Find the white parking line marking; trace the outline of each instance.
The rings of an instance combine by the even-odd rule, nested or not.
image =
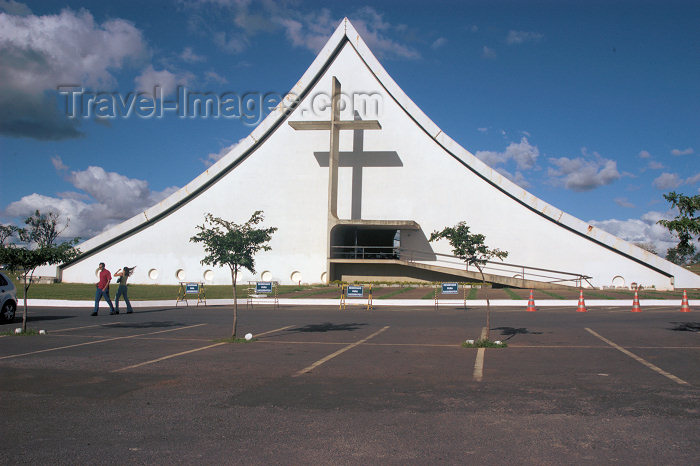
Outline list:
[[[651,363],[618,345],[589,328],[585,328],[586,331],[618,350],[658,373],[681,385],[690,385],[689,383],[681,379],[676,376],[665,371]]]
[[[323,358],[309,366],[299,371],[292,376],[297,377],[304,374],[309,372],[328,361],[345,352],[367,341],[383,332],[389,328],[389,326],[385,326],[385,327],[365,338],[349,345]]]
[[[56,334],[64,332],[82,329],[89,328],[100,327],[108,325],[118,325],[122,323],[120,322],[111,322],[113,323],[98,324],[71,328],[54,330],[53,329],[52,334]]]
[[[128,366],[118,369],[111,371],[113,373],[127,370],[155,363],[176,357],[200,351],[219,346],[226,344],[229,344],[229,341],[225,341],[198,348],[169,355],[164,356],[156,359]],[[261,336],[280,331],[290,328],[292,325],[284,327],[257,334],[255,336]]]
[[[208,324],[203,323],[189,326],[152,332],[141,334],[126,336],[109,338],[105,339],[58,347],[45,349],[26,353],[17,354],[0,357],[0,360],[48,352],[88,345],[112,341],[124,339],[128,339],[137,338],[142,336],[177,331],[206,325]]]
[[[284,330],[285,330],[294,326],[295,325],[290,325],[278,329],[272,330],[265,332],[261,333],[253,334],[254,338],[266,335]]]
[[[485,348],[478,348],[477,354],[474,367],[473,375],[474,381],[481,382],[483,378],[483,372],[485,352]],[[483,326],[480,339],[483,340],[487,338],[488,328]]]
[[[147,365],[155,363],[176,357],[196,352],[226,344],[229,342],[220,342],[211,345],[177,353],[165,356],[152,360],[124,367],[119,369],[113,370],[110,372],[114,373],[136,368]]]

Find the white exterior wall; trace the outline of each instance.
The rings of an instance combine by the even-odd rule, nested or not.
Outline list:
[[[281,117],[281,112],[273,112],[246,140],[199,177],[154,208],[80,245],[84,252],[141,223],[189,196],[195,189],[235,162],[249,147],[255,151],[207,189],[164,218],[64,269],[62,279],[68,282],[93,282],[98,262],[105,262],[112,272],[125,265],[138,267],[131,283],[177,283],[176,271],[182,269],[186,281],[202,281],[205,270],[213,269],[213,284],[230,284],[230,271],[201,265],[203,247],[188,242],[207,212],[242,224],[256,210],[264,210],[266,226],[279,227],[270,243],[272,250],[256,256],[257,276],[244,271],[240,281],[260,279],[263,271],[270,271],[272,280],[292,284],[292,274],[304,284],[324,281],[326,269],[328,167],[321,167],[313,153],[329,151],[329,131],[294,131],[286,121],[330,119],[330,111],[314,113],[311,100],[319,93],[329,96],[332,75],[341,80],[343,95],[380,93],[383,111],[378,115],[364,114],[363,119],[378,119],[383,129],[363,131],[364,151],[395,152],[401,166],[362,168],[362,220],[414,220],[421,226],[424,236],[465,219],[475,232],[485,234],[488,246],[510,251],[506,262],[590,275],[594,286],[610,286],[615,276],[623,276],[625,281],[666,290],[672,286],[670,278],[589,239],[594,238],[676,276],[675,286],[700,287],[700,277],[608,234],[591,227],[541,201],[504,178],[444,135],[403,93],[381,67],[349,24],[341,25],[319,56],[292,91],[298,94],[304,91],[339,42],[351,38],[294,112],[265,141],[257,142]],[[342,153],[353,150],[353,131],[341,131],[338,208],[339,218],[351,218],[352,168],[342,166]],[[403,247],[426,246],[416,231],[401,238]],[[431,244],[435,253],[451,253],[447,242]],[[351,107],[340,112],[343,120],[354,119]],[[464,161],[492,182],[487,182],[463,165]],[[525,202],[519,203],[494,186],[498,186]],[[159,270],[156,280],[147,276],[151,268]]]

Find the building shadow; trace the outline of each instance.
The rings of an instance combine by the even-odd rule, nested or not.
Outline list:
[[[402,167],[403,163],[396,151],[364,151],[364,130],[353,130],[353,147],[351,152],[339,152],[338,167],[352,167],[352,190],[351,219],[361,219],[363,173],[364,167]],[[320,167],[329,167],[329,152],[314,152],[314,155]],[[361,120],[359,113],[355,111],[354,120]]]
[[[669,329],[675,331],[681,331],[700,332],[700,322],[671,322],[669,323],[675,326]]]
[[[310,324],[302,327],[286,330],[290,333],[311,333],[318,332],[341,331],[354,331],[359,329],[364,326],[369,325],[366,323],[353,323],[335,324],[328,322],[321,324]]]
[[[526,328],[502,327],[501,327],[491,329],[493,330],[500,330],[502,336],[508,336],[504,340],[506,341],[512,339],[515,335],[522,334],[529,334],[538,335],[543,333],[541,332],[534,332],[530,331]]]

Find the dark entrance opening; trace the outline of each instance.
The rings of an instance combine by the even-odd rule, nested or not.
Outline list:
[[[369,226],[365,227],[353,225],[339,225],[334,228],[331,235],[331,258],[356,259],[399,259],[400,231],[394,228],[378,228]]]

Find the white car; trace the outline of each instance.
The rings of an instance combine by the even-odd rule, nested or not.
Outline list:
[[[17,306],[16,289],[11,279],[4,273],[0,271],[0,321],[11,322],[14,320]]]

